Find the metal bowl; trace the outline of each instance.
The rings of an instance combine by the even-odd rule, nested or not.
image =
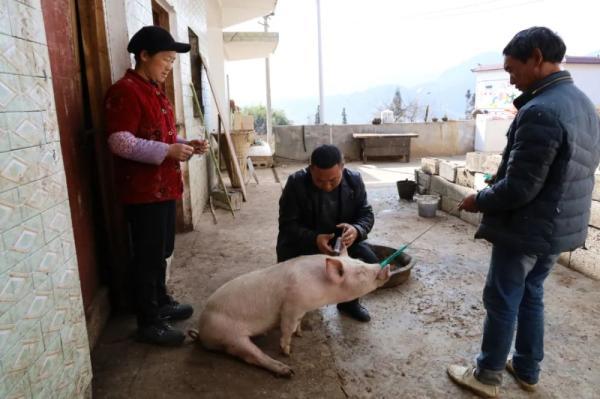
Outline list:
[[[411,270],[416,263],[412,257],[405,253],[404,252],[390,263],[391,271],[391,278],[382,286],[379,288],[388,288],[395,287],[405,282],[410,276]],[[385,259],[397,250],[391,247],[368,243],[369,246],[381,261]]]

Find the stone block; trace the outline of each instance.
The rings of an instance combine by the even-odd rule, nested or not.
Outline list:
[[[484,154],[483,159],[482,168],[484,173],[489,173],[495,175],[497,172],[503,157],[499,154]]]
[[[586,241],[586,249],[581,248],[574,251],[569,254],[563,254],[559,260],[566,266],[578,271],[585,275],[597,280],[600,280],[600,262],[597,261],[600,259],[600,229],[590,227],[587,240]]]
[[[458,217],[460,214],[458,210],[458,206],[460,202],[453,199],[447,196],[443,196],[441,200],[441,209],[445,212]]]
[[[485,175],[486,174],[478,172],[474,174],[474,188],[477,192],[482,190],[488,187],[488,185],[485,181]]]
[[[598,201],[592,201],[591,206],[591,213],[589,225],[595,228],[600,229],[600,202]]]
[[[475,190],[470,188],[461,186],[457,184],[450,183],[446,188],[446,195],[450,198],[456,201],[462,201],[466,197],[472,194],[476,194]]]
[[[457,170],[458,166],[456,163],[447,161],[441,161],[439,165],[439,175],[444,178],[450,182],[454,183],[456,181],[457,175]]]
[[[467,170],[466,167],[458,167],[456,171],[456,183],[461,186],[465,187],[474,188],[474,173]]]
[[[595,175],[595,183],[594,190],[592,196],[592,198],[596,201],[600,201],[600,171],[597,171]]]
[[[425,172],[432,175],[438,175],[439,173],[439,169],[440,159],[434,158],[422,158],[421,161],[421,169]]]
[[[497,171],[499,166],[502,159],[502,156],[496,153],[475,152],[471,152],[466,154],[466,167],[469,171],[473,172],[484,173],[488,173],[495,174]]]
[[[482,215],[481,213],[472,213],[464,211],[460,211],[460,218],[470,224],[477,226],[481,223]]]
[[[415,180],[419,186],[421,186],[425,191],[429,191],[431,183],[431,175],[430,175],[423,171],[418,169],[415,169]]]
[[[480,172],[480,174],[483,170],[482,166],[483,162],[483,160],[482,153],[478,152],[470,152],[466,154],[466,169],[471,172]]]
[[[450,184],[448,181],[438,176],[431,176],[431,182],[429,192],[432,194],[436,194],[442,196],[442,197],[447,195],[447,191]]]

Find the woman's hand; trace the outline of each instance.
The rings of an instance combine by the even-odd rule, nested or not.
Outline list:
[[[189,142],[189,143],[194,149],[194,154],[203,154],[207,152],[210,146],[207,140],[200,140],[194,139]]]
[[[174,143],[169,145],[168,151],[167,153],[167,157],[175,160],[183,162],[189,160],[194,153],[194,147],[186,144],[180,143]]]

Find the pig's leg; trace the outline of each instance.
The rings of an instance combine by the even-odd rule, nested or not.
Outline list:
[[[302,318],[300,318],[300,321],[299,319],[295,332],[294,330],[294,335],[298,337],[302,337],[302,330],[301,326],[302,322]]]
[[[241,337],[234,342],[226,344],[226,351],[230,354],[238,357],[249,363],[262,367],[271,371],[279,376],[286,377],[291,377],[293,371],[289,366],[270,357],[263,352],[251,341],[249,337]]]
[[[293,312],[283,310],[281,317],[281,326],[280,326],[282,337],[281,335],[280,345],[282,350],[285,355],[289,356],[291,351],[291,342],[292,334],[300,329],[300,323],[304,313]]]

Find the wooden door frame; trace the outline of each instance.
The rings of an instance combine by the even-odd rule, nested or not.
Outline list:
[[[113,159],[109,150],[104,129],[104,97],[107,90],[112,84],[111,71],[103,0],[76,0],[78,8],[81,30],[83,51],[85,59],[86,76],[89,93],[90,110],[93,123],[93,131],[87,134],[93,134],[93,139],[97,162],[96,166],[98,175],[101,195],[100,200],[103,212],[103,219],[109,254],[106,258],[111,260],[102,266],[108,268],[110,295],[114,309],[130,309],[132,306],[127,272],[128,268],[129,254],[127,229],[122,208],[120,205],[113,177]],[[103,320],[109,310],[93,309],[102,314]],[[103,323],[99,321],[100,327]]]

